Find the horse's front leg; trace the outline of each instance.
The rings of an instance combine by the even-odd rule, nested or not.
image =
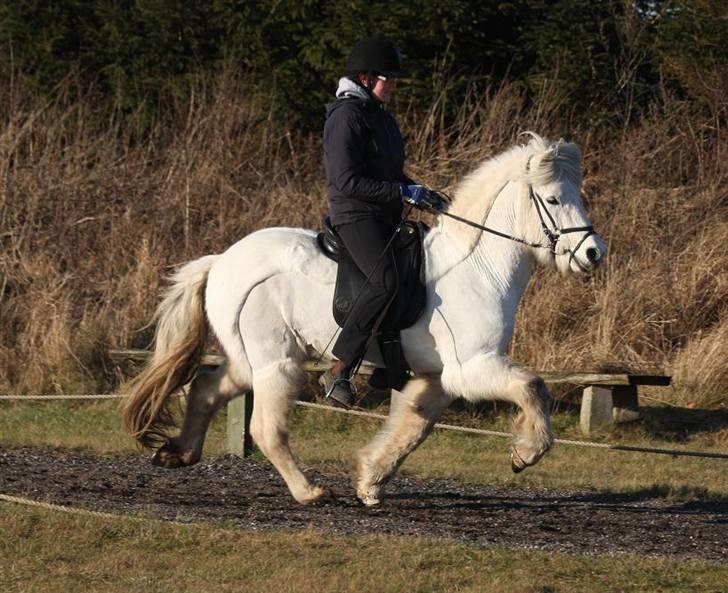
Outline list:
[[[528,377],[518,390],[519,405],[521,410],[514,420],[514,440],[511,450],[511,465],[513,472],[518,473],[522,471],[527,467],[536,464],[553,446],[554,438],[550,421],[550,409],[552,397],[543,380],[538,376],[526,373]]]
[[[551,395],[542,379],[530,371],[516,365],[507,357],[494,354],[484,354],[473,358],[453,373],[444,372],[443,381],[449,389],[461,394],[470,401],[479,401],[491,399],[510,401],[519,406],[520,410],[513,423],[514,439],[511,450],[511,463],[513,471],[517,473],[529,466],[536,464],[551,448],[554,440],[550,420]]]
[[[378,505],[381,501],[382,488],[391,478],[407,456],[421,444],[429,434],[445,408],[451,403],[452,398],[444,393],[438,379],[419,377],[409,381],[401,394],[393,393],[389,416],[384,426],[371,443],[359,451],[356,458],[356,482],[357,496],[362,503],[368,506]]]

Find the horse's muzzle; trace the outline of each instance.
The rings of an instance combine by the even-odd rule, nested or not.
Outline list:
[[[579,274],[590,275],[594,273],[600,265],[602,265],[606,258],[607,248],[600,236],[596,234],[592,234],[579,243],[575,249],[570,254],[569,264],[572,272]]]
[[[591,247],[586,250],[586,255],[588,260],[591,264],[596,266],[600,263],[601,259],[601,255],[598,249],[594,247]]]

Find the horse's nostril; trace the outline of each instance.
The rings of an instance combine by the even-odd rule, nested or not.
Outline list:
[[[599,250],[595,248],[588,248],[586,252],[587,259],[591,262],[594,263],[598,261],[600,256]]]

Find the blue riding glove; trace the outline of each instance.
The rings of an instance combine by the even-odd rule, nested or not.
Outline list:
[[[428,201],[428,204],[431,209],[438,212],[442,212],[444,210],[447,203],[445,199],[442,194],[436,191],[431,191]]]
[[[402,200],[417,207],[425,207],[429,204],[430,190],[421,185],[412,185],[400,184],[400,192]]]

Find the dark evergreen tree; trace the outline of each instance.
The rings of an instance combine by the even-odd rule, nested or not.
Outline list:
[[[189,92],[189,77],[211,73],[223,62],[237,64],[257,81],[251,92],[263,93],[288,124],[293,121],[313,129],[320,128],[324,102],[330,101],[351,44],[359,37],[381,35],[397,42],[413,75],[406,95],[424,108],[432,102],[433,94],[447,79],[451,96],[459,96],[466,84],[505,80],[521,82],[536,102],[547,80],[557,89],[565,110],[592,123],[627,119],[650,103],[662,84],[716,108],[726,92],[726,43],[728,24],[724,0],[413,0],[409,1],[353,0],[332,3],[328,0],[214,0],[207,2],[187,2],[183,0],[28,0],[0,3],[0,67],[8,74],[10,67],[47,92],[71,71],[83,82],[93,81],[116,108],[135,109],[142,103],[153,109],[165,100]]]

